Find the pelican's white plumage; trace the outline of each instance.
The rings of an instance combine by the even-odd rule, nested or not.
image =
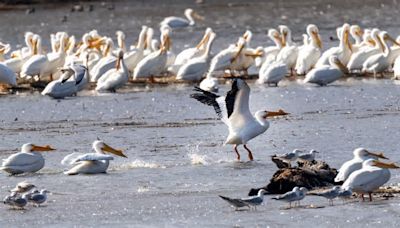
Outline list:
[[[130,50],[124,54],[124,62],[129,71],[133,71],[136,66],[139,62],[144,57],[144,53],[148,28],[147,26],[142,26],[142,29],[139,35],[138,44],[136,47]]]
[[[299,50],[295,68],[298,75],[303,75],[307,73],[316,63],[320,57],[321,55],[321,51],[322,45],[321,40],[317,26],[311,24],[307,26],[307,33],[311,40],[309,43],[300,49]]]
[[[235,79],[232,84],[232,88],[226,95],[221,97],[213,93],[208,92],[196,87],[197,93],[192,94],[191,97],[206,105],[213,106],[218,115],[221,119],[229,128],[229,134],[224,144],[233,144],[238,160],[240,160],[240,155],[237,149],[238,145],[243,144],[248,153],[249,159],[253,160],[252,152],[248,148],[246,145],[248,141],[265,132],[270,127],[266,117],[273,116],[288,115],[282,109],[277,112],[263,111],[257,111],[254,116],[250,113],[249,104],[249,100],[250,88],[245,81],[239,79]]]
[[[90,81],[95,82],[97,82],[105,73],[111,69],[113,69],[117,61],[117,59],[112,53],[113,47],[114,49],[114,44],[111,38],[105,38],[105,49],[104,47],[103,57],[94,65],[92,69],[90,69],[90,77],[91,77]]]
[[[276,61],[285,63],[288,69],[294,69],[295,67],[298,55],[298,48],[296,44],[292,41],[291,31],[287,26],[281,25],[279,28],[281,33],[283,46],[276,57]]]
[[[219,88],[219,84],[218,79],[214,77],[209,74],[207,74],[207,76],[200,82],[199,87],[201,89],[210,92],[218,92]]]
[[[263,63],[264,65],[267,60],[275,60],[282,47],[282,39],[280,33],[275,29],[269,29],[268,32],[268,36],[274,43],[274,45],[263,48],[263,53],[262,57],[259,57],[255,59],[255,63],[257,67],[262,67]]]
[[[176,79],[181,80],[193,80],[197,81],[201,79],[203,77],[207,70],[209,66],[209,55],[212,44],[215,38],[215,33],[211,33],[207,44],[206,49],[202,56],[197,57],[191,59],[181,66],[177,74]]]
[[[386,158],[383,154],[379,154],[371,152],[363,148],[358,148],[353,151],[354,158],[342,164],[336,177],[335,178],[335,182],[339,182],[347,180],[351,173],[357,170],[361,169],[362,165],[363,162],[367,160],[372,158],[375,159],[382,158]]]
[[[8,84],[14,86],[18,85],[17,84],[16,79],[16,75],[9,67],[2,63],[0,63],[0,83],[3,83]]]
[[[123,58],[123,54],[122,50],[121,50],[117,61],[115,69],[111,69],[106,72],[97,82],[96,91],[114,91],[127,83],[129,79],[129,72],[124,62]]]
[[[105,173],[107,170],[109,165],[109,161],[114,159],[111,155],[106,155],[105,152],[108,152],[122,157],[126,157],[121,150],[114,149],[102,141],[101,140],[97,140],[93,142],[92,147],[95,153],[85,153],[87,154],[79,153],[73,153],[64,157],[60,164],[66,165],[70,165],[74,166],[64,173],[70,175],[83,174],[90,174]]]
[[[44,167],[45,161],[43,157],[39,151],[50,151],[55,150],[49,146],[43,146],[45,147],[35,145],[31,143],[27,143],[22,146],[21,151],[8,157],[9,158],[3,159],[2,165],[0,169],[13,175],[16,174],[20,174],[29,172],[30,173],[36,172]]]
[[[346,180],[342,185],[342,189],[349,189],[354,192],[361,194],[369,193],[370,201],[372,201],[372,197],[371,193],[376,190],[383,185],[389,180],[391,176],[389,168],[400,168],[400,167],[393,163],[386,163],[376,160],[372,159],[368,159],[362,163],[362,168],[353,172]]]
[[[23,48],[12,53],[11,56],[12,58],[5,60],[3,63],[9,67],[14,73],[19,74],[23,65],[32,55],[36,54],[38,53],[34,53],[35,48],[34,50],[33,38],[34,34],[31,32],[26,32],[25,35],[25,39],[26,47]]]
[[[288,72],[288,68],[287,64],[281,61],[275,61],[271,63],[269,63],[265,70],[262,66],[259,72],[259,79],[256,81],[261,84],[265,83],[269,85],[271,84],[277,86],[279,82],[283,79]]]
[[[305,77],[304,82],[305,83],[313,83],[317,84],[321,86],[324,86],[337,80],[344,75],[345,72],[347,72],[347,69],[340,61],[337,56],[330,56],[329,61],[329,65],[323,65],[315,68],[308,72]]]
[[[197,14],[193,9],[187,8],[184,12],[185,17],[186,15],[186,19],[181,17],[172,16],[164,18],[164,19],[160,24],[160,26],[168,26],[172,28],[181,28],[195,25],[195,21],[194,21],[193,17],[196,17],[201,19],[202,17]]]

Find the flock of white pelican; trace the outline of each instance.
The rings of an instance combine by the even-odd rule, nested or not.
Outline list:
[[[32,32],[25,32],[25,46],[14,51],[9,44],[0,43],[0,83],[15,86],[19,83],[30,82],[34,80],[51,81],[42,93],[56,98],[61,98],[74,95],[87,87],[89,83],[96,83],[95,90],[100,92],[109,91],[114,92],[129,81],[143,81],[154,82],[154,78],[168,78],[172,81],[181,81],[200,82],[200,88],[207,91],[218,91],[218,77],[247,75],[249,68],[258,71],[258,82],[277,86],[282,79],[291,76],[305,76],[302,82],[323,85],[331,83],[346,75],[359,75],[372,74],[376,77],[382,76],[384,72],[394,71],[394,78],[400,77],[400,37],[396,40],[387,33],[376,28],[364,30],[357,25],[344,24],[336,29],[339,45],[323,51],[321,38],[318,27],[313,24],[308,25],[301,45],[292,41],[292,33],[289,27],[283,25],[269,30],[268,35],[275,45],[264,47],[251,47],[252,33],[249,29],[236,42],[222,48],[218,53],[212,54],[211,50],[217,35],[210,27],[206,29],[204,35],[196,46],[185,49],[176,54],[172,46],[171,35],[175,29],[195,25],[194,18],[204,19],[191,9],[186,9],[185,14],[187,18],[167,17],[160,24],[160,38],[155,37],[154,29],[147,26],[142,27],[135,45],[127,45],[125,32],[116,31],[116,45],[111,37],[101,35],[95,30],[85,33],[79,41],[65,32],[50,34],[51,51],[46,53],[42,44],[42,37]]]
[[[229,77],[248,74],[249,68],[254,67],[258,69],[258,83],[277,85],[284,77],[305,75],[303,82],[326,85],[337,80],[346,74],[353,73],[358,75],[371,74],[375,77],[393,69],[395,77],[400,76],[400,39],[395,40],[387,32],[376,29],[362,29],[356,25],[345,24],[337,29],[339,44],[325,51],[322,50],[322,41],[317,26],[312,24],[308,25],[301,45],[293,43],[291,30],[283,25],[276,29],[269,29],[268,34],[275,45],[267,47],[251,47],[252,31],[246,31],[237,41],[214,55],[210,53],[217,34],[210,28],[206,29],[204,35],[196,46],[188,48],[177,54],[173,53],[171,38],[172,29],[195,25],[194,18],[202,18],[191,9],[186,9],[185,14],[187,19],[176,17],[168,17],[160,23],[160,38],[156,39],[152,28],[143,26],[135,45],[128,46],[125,41],[125,34],[121,31],[116,32],[117,46],[111,37],[99,35],[96,29],[84,34],[80,42],[65,32],[50,34],[51,52],[43,52],[42,39],[38,34],[30,32],[25,33],[25,47],[11,51],[11,45],[0,43],[0,82],[14,86],[19,82],[28,82],[40,80],[49,81],[42,94],[57,98],[72,96],[87,87],[89,83],[96,83],[95,90],[100,92],[107,91],[114,92],[130,81],[140,80],[152,82],[158,77],[172,76],[178,81],[195,81],[200,83],[191,97],[214,108],[221,120],[228,126],[229,134],[224,144],[232,144],[238,160],[241,160],[237,145],[242,145],[247,152],[249,160],[253,160],[253,154],[246,144],[252,139],[264,133],[269,127],[268,117],[289,115],[284,110],[272,111],[261,110],[252,115],[249,108],[250,87],[243,79],[233,79],[232,88],[224,97],[214,93],[218,88],[218,79],[229,73]],[[378,158],[386,159],[385,155],[370,152],[362,148],[354,150],[354,158],[343,164],[335,180],[344,184],[320,194],[330,200],[339,196],[342,191],[369,195],[372,201],[371,193],[387,182],[390,178],[389,168],[399,168],[395,163],[383,163]],[[127,157],[121,150],[115,149],[100,140],[95,140],[93,144],[94,153],[73,153],[65,157],[60,163],[69,167],[65,175],[106,173],[113,156],[104,153],[109,153],[123,157]],[[3,159],[0,169],[12,175],[37,172],[45,166],[45,160],[41,152],[55,150],[50,146],[40,146],[30,143],[23,145],[20,152]],[[256,197],[237,199],[220,196],[235,207],[254,206],[262,204],[264,191],[261,190]],[[305,197],[306,189],[297,187],[290,192],[274,199],[290,202],[299,201]],[[305,160],[314,160],[316,151],[301,155],[296,151],[279,157],[290,162],[299,158]]]

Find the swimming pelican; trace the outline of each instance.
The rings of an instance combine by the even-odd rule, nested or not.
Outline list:
[[[330,57],[333,56],[337,56],[340,62],[346,66],[349,60],[352,53],[352,46],[349,40],[350,29],[350,25],[346,23],[341,27],[341,28],[338,33],[339,37],[339,46],[337,47],[333,47],[325,51],[319,59],[315,65],[316,68],[324,66],[330,64]]]
[[[121,87],[127,83],[129,79],[129,72],[124,62],[123,58],[123,54],[122,50],[120,50],[118,59],[116,63],[115,69],[111,69],[104,74],[97,82],[96,91],[110,91],[115,92],[115,90]]]
[[[319,31],[316,25],[311,24],[307,26],[307,33],[308,35],[311,39],[309,43],[305,46],[299,50],[295,68],[298,75],[305,75],[316,63],[320,57],[321,55],[322,43],[320,38]]]
[[[386,163],[373,159],[368,159],[362,163],[362,168],[358,170],[353,172],[342,185],[342,189],[349,189],[357,193],[361,194],[362,199],[364,200],[363,194],[368,193],[369,195],[369,200],[372,201],[372,192],[377,189],[381,186],[385,184],[390,179],[391,175],[389,169],[396,169],[400,167],[393,163]]]
[[[201,79],[203,77],[207,70],[209,66],[209,55],[211,47],[216,35],[215,33],[211,33],[206,49],[202,56],[196,57],[191,59],[181,66],[177,74],[176,79],[181,80],[186,80],[197,81]]]
[[[293,71],[295,67],[298,54],[298,48],[296,44],[292,40],[291,31],[288,27],[284,25],[280,25],[279,28],[281,33],[282,41],[282,49],[281,49],[276,57],[276,61],[285,63],[288,69],[290,69],[290,73],[293,74]]]
[[[362,71],[365,72],[374,74],[374,78],[378,73],[382,73],[381,74],[389,68],[390,64],[389,60],[388,58],[391,52],[391,50],[386,41],[388,40],[392,42],[397,45],[400,45],[385,31],[384,31],[380,33],[380,40],[379,45],[381,46],[382,52],[371,56],[363,63],[363,67]]]
[[[344,75],[348,71],[346,67],[342,64],[337,56],[334,55],[329,57],[329,65],[324,65],[317,67],[313,69],[307,73],[304,80],[302,81],[305,83],[313,83],[317,84],[321,86],[325,86],[337,80]]]
[[[197,87],[194,88],[197,93],[192,94],[191,97],[206,105],[213,106],[217,114],[221,119],[229,127],[229,135],[224,144],[234,144],[234,150],[237,155],[237,159],[240,160],[240,155],[237,149],[238,145],[243,144],[244,148],[247,150],[249,159],[253,161],[253,156],[251,151],[247,146],[247,142],[266,131],[269,127],[269,122],[267,121],[267,117],[279,116],[289,114],[281,110],[275,112],[267,111],[257,111],[254,116],[250,113],[249,106],[249,100],[250,88],[245,81],[238,79],[233,80],[233,81],[231,90],[225,96],[221,97],[213,93],[205,91]]]
[[[51,151],[56,150],[48,145],[44,146],[38,146],[31,143],[27,143],[22,146],[21,151],[8,157],[7,159],[3,159],[2,165],[0,169],[11,174],[12,175],[26,173],[28,172],[33,173],[38,171],[44,167],[45,161],[43,157],[39,152],[46,151]]]
[[[369,36],[366,32],[366,37],[367,41],[365,41],[369,43],[373,42],[374,46],[373,47],[369,46],[369,45],[364,48],[359,49],[359,51],[355,53],[353,53],[347,65],[347,67],[349,71],[355,71],[362,70],[363,66],[363,64],[369,57],[380,53],[382,49],[381,44],[380,46],[381,41],[379,37],[379,29],[373,28]]]
[[[167,57],[167,52],[171,43],[169,35],[170,31],[169,29],[165,29],[162,31],[161,38],[162,42],[161,47],[158,51],[152,53],[143,58],[137,65],[135,69],[133,74],[133,78],[134,80],[142,78],[151,78],[155,76],[160,76],[161,74],[165,69],[167,61],[168,55]]]
[[[16,74],[6,65],[2,63],[0,63],[0,85],[1,83],[8,84],[14,86],[18,85],[17,84],[16,79]]]
[[[343,164],[338,171],[338,173],[336,177],[335,178],[335,182],[339,182],[347,180],[351,173],[362,168],[362,164],[365,160],[373,158],[376,159],[380,158],[387,159],[382,153],[374,153],[367,150],[363,148],[358,148],[353,151],[354,158],[344,163]]]
[[[278,86],[279,81],[280,81],[285,77],[288,72],[288,68],[287,64],[281,61],[273,61],[273,62],[267,65],[266,69],[265,70],[263,66],[259,72],[259,77],[257,81],[257,83],[264,84],[262,83],[266,83],[269,85],[273,85]]]
[[[106,152],[122,157],[126,157],[126,155],[120,150],[115,149],[108,145],[104,142],[100,140],[93,141],[92,147],[95,153],[85,153],[87,154],[79,153],[73,153],[64,157],[60,164],[67,165],[72,165],[74,166],[64,173],[70,175],[83,174],[89,174],[106,173],[109,166],[109,161],[114,159],[113,156],[105,154]]]
[[[181,28],[189,26],[194,26],[195,24],[194,18],[198,19],[203,20],[203,17],[199,15],[192,9],[189,8],[184,11],[184,15],[185,15],[187,19],[179,17],[172,16],[164,18],[164,19],[160,24],[160,26],[168,26],[172,28]]]

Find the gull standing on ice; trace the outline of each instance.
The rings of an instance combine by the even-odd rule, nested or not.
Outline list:
[[[224,196],[219,195],[219,197],[226,201],[227,202],[235,208],[235,210],[237,210],[242,207],[247,207],[254,206],[255,210],[257,205],[258,206],[262,204],[264,195],[267,191],[263,189],[260,189],[257,194],[258,195],[245,198],[231,198]]]
[[[301,200],[302,199],[301,197],[300,188],[296,186],[297,187],[294,187],[292,191],[287,192],[281,195],[274,197],[272,197],[272,199],[277,200],[281,200],[289,203],[289,208],[292,208],[291,203],[295,201]]]
[[[257,111],[254,116],[250,113],[249,104],[249,100],[250,88],[245,81],[238,79],[233,80],[233,81],[231,90],[224,96],[219,96],[213,93],[205,91],[197,87],[194,88],[197,93],[191,94],[191,97],[206,105],[213,106],[217,114],[228,127],[229,129],[229,134],[224,144],[234,144],[234,150],[237,155],[237,159],[240,160],[240,155],[237,149],[238,145],[243,144],[244,148],[247,150],[249,159],[253,161],[253,156],[251,150],[246,146],[247,142],[266,131],[269,127],[269,122],[267,121],[267,117],[279,116],[289,114],[281,110],[275,112],[269,111]]]

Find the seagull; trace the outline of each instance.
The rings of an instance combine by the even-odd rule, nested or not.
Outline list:
[[[3,201],[3,203],[9,205],[13,207],[11,208],[22,209],[27,205],[28,201],[26,197],[26,195],[18,196],[17,193],[13,193],[10,195],[5,197]]]
[[[353,151],[354,158],[346,162],[341,166],[337,175],[335,178],[335,182],[339,182],[344,181],[349,177],[351,173],[362,168],[362,163],[366,160],[372,158],[378,159],[379,158],[388,159],[382,154],[384,153],[374,153],[367,150],[363,148],[358,148]]]
[[[286,164],[287,162],[290,168],[291,166],[291,162],[297,160],[297,159],[299,156],[300,152],[302,152],[302,151],[298,149],[295,149],[291,152],[275,156],[277,157],[277,158],[282,160],[286,162]]]
[[[352,195],[352,190],[348,189],[347,190],[343,189],[341,189],[338,194],[338,198],[344,199],[343,200],[343,201],[351,197]]]
[[[341,187],[339,186],[335,186],[332,188],[321,192],[315,193],[315,195],[320,196],[327,198],[331,205],[333,206],[333,199],[337,197],[338,197],[340,190],[341,192]]]
[[[311,150],[308,154],[302,154],[298,156],[298,160],[299,159],[307,161],[311,161],[315,160],[315,157],[316,153],[320,153],[319,152],[315,150]]]
[[[35,185],[25,181],[18,183],[15,188],[11,189],[10,192],[20,193],[24,193],[29,191],[36,187]]]
[[[263,197],[266,192],[266,190],[262,189],[260,189],[257,195],[245,198],[240,198],[242,199],[236,198],[231,198],[224,196],[220,195],[218,196],[227,202],[237,210],[242,207],[247,207],[254,206],[255,210],[256,208],[256,206],[260,205],[263,201]]]
[[[229,134],[224,144],[233,144],[238,160],[240,160],[240,155],[237,149],[238,145],[243,144],[244,148],[247,150],[249,159],[253,161],[253,156],[251,151],[246,145],[248,141],[265,132],[269,127],[269,122],[267,121],[267,117],[279,116],[289,114],[282,110],[274,111],[257,111],[254,116],[250,113],[249,104],[249,100],[250,88],[245,81],[238,79],[234,79],[233,81],[231,90],[224,96],[218,96],[218,95],[201,89],[197,87],[194,88],[197,93],[191,94],[191,97],[206,105],[213,106],[217,114],[221,119],[229,128]]]
[[[27,193],[29,194],[28,201],[33,203],[38,207],[45,202],[46,202],[47,198],[47,193],[49,193],[49,191],[45,189],[43,189],[39,192],[35,191],[31,193]]]
[[[304,187],[300,187],[298,194],[297,203],[299,207],[300,205],[300,201],[304,199],[307,193],[308,189]]]
[[[287,192],[281,195],[274,197],[272,197],[272,199],[279,200],[281,200],[289,203],[289,208],[292,208],[291,203],[295,201],[301,200],[302,199],[301,197],[300,188],[296,186],[297,187],[294,187],[292,191]]]

